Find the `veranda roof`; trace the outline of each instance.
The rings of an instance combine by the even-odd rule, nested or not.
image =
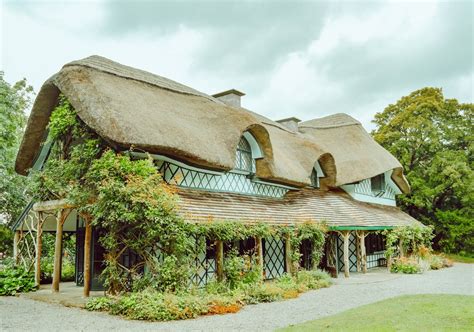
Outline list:
[[[195,222],[218,221],[265,222],[273,224],[295,224],[309,221],[326,222],[330,228],[342,228],[347,227],[351,229],[360,228],[387,228],[412,225],[422,225],[417,220],[395,207],[366,203],[354,200],[348,194],[341,190],[326,191],[306,189],[288,192],[283,199],[277,198],[250,196],[231,193],[213,192],[188,189],[178,191],[179,201],[179,212],[186,220]]]
[[[236,148],[242,133],[247,130],[255,136],[264,153],[264,160],[257,160],[257,174],[259,178],[300,187],[310,185],[310,175],[316,161],[320,160],[329,186],[334,187],[368,178],[389,170],[395,170],[392,177],[404,193],[410,189],[403,175],[400,163],[369,136],[358,122],[347,115],[340,115],[339,124],[328,129],[316,128],[318,124],[334,121],[332,117],[302,123],[301,130],[297,132],[292,131],[280,124],[246,109],[231,107],[206,94],[166,78],[120,64],[99,56],[93,56],[69,63],[44,83],[36,98],[16,161],[16,172],[26,174],[33,164],[45,139],[49,117],[56,104],[60,91],[68,98],[82,120],[115,148],[119,150],[131,147],[176,158],[200,167],[225,171],[233,168]]]

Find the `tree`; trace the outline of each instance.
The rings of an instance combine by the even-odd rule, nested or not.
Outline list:
[[[461,104],[455,99],[446,99],[440,88],[427,87],[416,91],[385,108],[383,112],[377,113],[373,121],[377,128],[372,132],[373,138],[399,159],[403,166],[408,180],[412,187],[411,193],[398,196],[398,202],[405,211],[422,222],[434,226],[435,234],[435,248],[453,252],[464,251],[470,253],[474,252],[474,170],[474,104]]]
[[[0,71],[0,222],[2,219],[9,222],[19,216],[26,203],[25,188],[26,178],[17,174],[14,169],[15,158],[18,150],[26,120],[25,110],[30,106],[33,90],[31,86],[27,85],[26,78],[17,82],[12,86],[4,80],[4,73]]]

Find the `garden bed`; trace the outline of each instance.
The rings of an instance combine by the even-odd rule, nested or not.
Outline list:
[[[300,293],[329,286],[331,285],[330,277],[327,273],[317,270],[311,271],[300,271],[295,276],[285,275],[274,281],[247,283],[243,282],[231,288],[228,284],[215,282],[211,283],[202,289],[192,289],[184,292],[172,293],[160,292],[151,288],[147,288],[141,291],[123,294],[116,297],[103,297],[91,299],[86,305],[86,309],[93,311],[106,311],[113,315],[118,315],[128,319],[155,321],[179,320],[193,318],[203,315],[225,314],[238,312],[244,305],[278,301],[298,297]]]

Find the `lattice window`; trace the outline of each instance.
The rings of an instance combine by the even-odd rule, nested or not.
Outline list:
[[[164,180],[168,183],[184,187],[218,191],[223,192],[231,192],[270,197],[283,197],[288,191],[288,189],[273,185],[252,181],[244,174],[229,172],[221,175],[217,174],[211,174],[189,169],[175,165],[169,162],[161,162],[157,164],[159,172],[162,174]]]
[[[247,140],[242,136],[237,147],[236,152],[235,169],[252,173],[256,172],[255,171],[255,161],[252,157],[252,151],[250,145]]]
[[[284,240],[272,237],[263,240],[264,267],[265,277],[267,279],[273,279],[279,277],[285,273],[285,249]]]
[[[356,253],[357,247],[356,238],[352,233],[349,237],[349,271],[353,272],[357,271],[357,251]],[[341,236],[337,236],[337,242],[338,246],[337,248],[338,254],[337,252],[339,267],[339,271],[344,271],[345,264],[344,263],[344,242]]]
[[[191,283],[199,287],[203,287],[213,279],[215,274],[216,269],[216,265],[214,245],[211,241],[200,238],[195,237],[196,244],[195,249],[195,268],[192,274],[190,279]]]

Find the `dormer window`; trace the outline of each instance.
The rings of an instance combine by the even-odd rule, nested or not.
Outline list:
[[[319,188],[319,179],[317,170],[313,168],[311,176],[311,186],[315,188]]]
[[[310,176],[311,184],[312,187],[316,188],[320,188],[320,178],[326,177],[323,171],[319,162],[318,160],[314,165],[312,172]]]
[[[251,173],[255,173],[255,161],[252,155],[252,150],[250,145],[246,138],[242,136],[237,147],[236,153],[235,168],[236,169],[241,171],[245,171]]]
[[[371,178],[371,188],[373,192],[383,192],[385,189],[385,178],[384,174],[381,174]]]

